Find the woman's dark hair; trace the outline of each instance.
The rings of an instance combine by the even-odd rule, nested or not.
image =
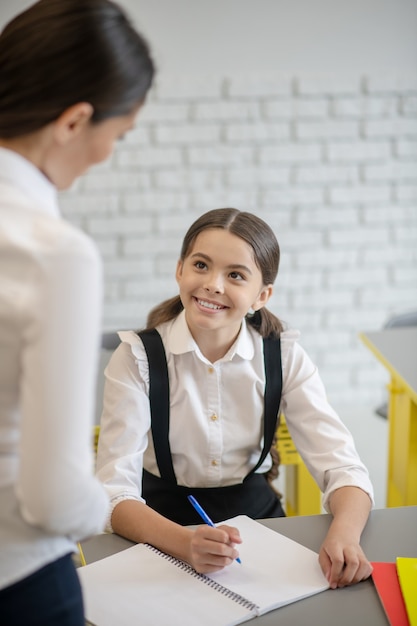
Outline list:
[[[232,208],[222,208],[209,211],[198,218],[188,230],[184,238],[179,259],[184,260],[190,252],[196,238],[200,233],[207,229],[217,228],[225,230],[239,237],[249,244],[253,250],[255,262],[261,273],[264,286],[274,283],[278,272],[280,256],[279,244],[272,230],[267,223],[255,215]],[[263,337],[278,336],[283,329],[281,321],[264,307],[252,314],[247,314],[246,319]],[[147,320],[147,328],[153,328],[162,323],[173,319],[182,311],[183,307],[179,295],[156,306],[149,314]]]
[[[144,100],[153,78],[154,66],[147,43],[135,29],[122,9],[110,0],[40,0],[9,22],[0,35],[0,138],[12,138],[36,131],[59,117],[64,110],[79,102],[89,102],[94,110],[91,122],[95,123],[111,117],[129,114]]]

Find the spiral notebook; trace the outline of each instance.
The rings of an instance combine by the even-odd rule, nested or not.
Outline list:
[[[82,584],[87,619],[96,626],[158,626],[167,623],[184,626],[233,626],[280,607],[326,590],[329,585],[320,568],[317,553],[245,516],[239,516],[223,522],[239,528],[243,543],[238,547],[242,564],[234,562],[227,568],[209,575],[199,574],[187,564],[163,553],[148,544],[139,544],[77,570]]]

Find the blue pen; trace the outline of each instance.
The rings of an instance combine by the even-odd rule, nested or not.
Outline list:
[[[194,508],[206,524],[212,527],[216,526],[201,506],[197,501],[191,494],[188,498],[190,502]],[[238,563],[242,563],[239,557],[235,559]]]

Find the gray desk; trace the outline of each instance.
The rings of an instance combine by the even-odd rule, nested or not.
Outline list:
[[[401,327],[399,328],[388,328],[380,331],[372,332],[366,332],[359,334],[362,340],[388,370],[392,374],[400,378],[404,386],[408,388],[408,394],[417,396],[417,327]]]
[[[327,591],[271,612],[261,617],[249,621],[257,626],[385,626],[389,625],[371,579],[350,587]],[[362,545],[369,560],[394,562],[397,556],[417,557],[417,506],[373,510],[362,537]],[[331,515],[318,515],[266,520],[262,521],[265,525],[318,552],[331,520]],[[115,535],[99,535],[83,543],[82,545],[87,564],[133,545],[131,542]],[[277,567],[285,567],[285,563],[280,563],[277,554]]]

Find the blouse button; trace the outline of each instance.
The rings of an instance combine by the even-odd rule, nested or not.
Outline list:
[[[209,374],[212,374],[214,372],[214,368],[210,366],[208,369]]]
[[[217,461],[213,459],[211,462],[212,467],[213,466],[217,466],[218,465]]]
[[[214,414],[212,414],[210,419],[213,421],[216,421],[218,419],[217,415],[213,413]]]

